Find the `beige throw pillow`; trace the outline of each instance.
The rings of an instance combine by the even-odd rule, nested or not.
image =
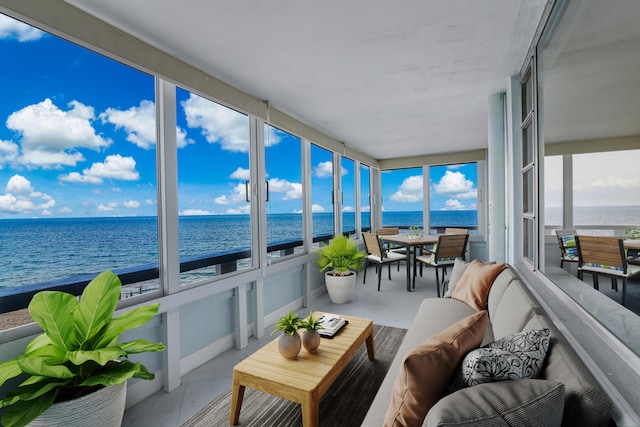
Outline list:
[[[464,356],[471,350],[479,347],[485,334],[488,321],[488,315],[486,311],[480,311],[461,320],[417,346],[405,355],[394,385],[389,406],[386,413],[384,423],[385,427],[402,427],[421,426],[429,409],[443,396],[447,385],[454,370]]]
[[[464,302],[478,311],[486,310],[489,292],[495,279],[505,267],[505,263],[497,264],[486,264],[474,259],[467,267],[457,283],[451,297]]]

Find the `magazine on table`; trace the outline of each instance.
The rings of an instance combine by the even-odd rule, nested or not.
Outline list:
[[[329,313],[324,313],[319,319],[322,325],[323,329],[319,329],[319,334],[324,337],[332,337],[344,327],[348,322],[346,319],[342,318],[338,315]]]

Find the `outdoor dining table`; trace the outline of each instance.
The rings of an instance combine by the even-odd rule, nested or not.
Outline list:
[[[381,235],[380,237],[383,241],[400,245],[406,248],[407,258],[407,266],[406,270],[407,282],[406,286],[408,292],[412,292],[411,281],[411,253],[414,252],[417,246],[430,245],[438,242],[438,234],[431,234],[422,236],[404,235],[399,234],[397,235]]]

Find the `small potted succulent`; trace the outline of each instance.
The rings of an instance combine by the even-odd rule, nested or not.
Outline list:
[[[304,331],[302,337],[302,343],[305,349],[310,352],[314,352],[320,344],[320,338],[319,330],[323,329],[322,323],[319,317],[315,317],[313,312],[311,310],[309,316],[302,320],[301,327]]]
[[[356,271],[362,269],[363,263],[367,256],[366,252],[360,251],[355,243],[345,236],[335,236],[332,240],[330,244],[323,246],[315,252],[320,256],[316,263],[320,268],[320,272],[325,272],[325,282],[330,299],[333,303],[340,304],[350,302],[355,291],[356,275]]]
[[[278,320],[275,325],[276,326],[272,334],[279,331],[283,332],[278,341],[278,350],[283,357],[287,359],[295,359],[299,353],[301,348],[301,338],[298,331],[302,325],[302,320],[297,313],[294,313],[291,309],[289,312]]]

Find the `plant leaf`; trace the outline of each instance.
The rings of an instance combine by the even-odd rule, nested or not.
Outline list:
[[[73,319],[75,323],[76,333],[76,340],[77,349],[87,350],[85,344],[94,338],[103,327],[110,322],[117,305],[120,296],[121,284],[120,279],[112,272],[107,270],[97,276],[88,284],[84,290],[77,309],[73,314]]]
[[[4,412],[1,419],[2,423],[5,427],[23,427],[35,419],[52,405],[57,394],[55,391],[51,391],[36,399],[28,401],[21,401],[13,405]]]
[[[69,361],[75,365],[81,365],[89,361],[94,361],[103,367],[107,362],[116,360],[123,356],[126,356],[126,352],[116,346],[93,350],[80,350],[68,353],[67,356]]]
[[[78,302],[73,295],[67,293],[56,291],[42,291],[35,294],[29,305],[29,313],[55,345],[67,351],[72,350],[72,345],[74,338],[75,328],[73,322],[73,313],[78,306]]]
[[[43,376],[62,379],[72,378],[76,375],[68,369],[65,365],[48,365],[43,358],[36,358],[26,357],[18,361],[18,364],[23,372],[29,375],[38,376]]]
[[[90,377],[78,385],[83,386],[89,386],[102,385],[107,386],[119,384],[135,376],[141,371],[148,372],[140,363],[134,363],[126,360],[119,362],[111,362],[104,368],[97,371]]]
[[[53,342],[47,335],[43,333],[35,338],[27,345],[25,349],[24,354],[30,353],[42,347],[53,344]]]
[[[95,347],[98,348],[109,346],[114,340],[118,338],[121,333],[127,330],[140,326],[144,324],[156,315],[160,306],[159,302],[130,310],[112,319],[111,321],[107,326],[100,340]]]
[[[142,339],[138,339],[133,341],[119,344],[115,346],[120,348],[127,354],[134,354],[146,352],[161,352],[165,350],[164,344],[160,343],[154,344],[146,340]]]
[[[24,401],[30,401],[54,390],[56,395],[59,389],[69,383],[69,379],[65,381],[53,380],[49,378],[39,377],[39,381],[28,384],[24,383],[8,392],[3,403],[5,406],[12,405],[21,400]]]
[[[25,356],[22,356],[0,363],[0,386],[4,384],[8,380],[17,376],[21,374],[22,372],[18,364],[18,360],[22,359]]]

